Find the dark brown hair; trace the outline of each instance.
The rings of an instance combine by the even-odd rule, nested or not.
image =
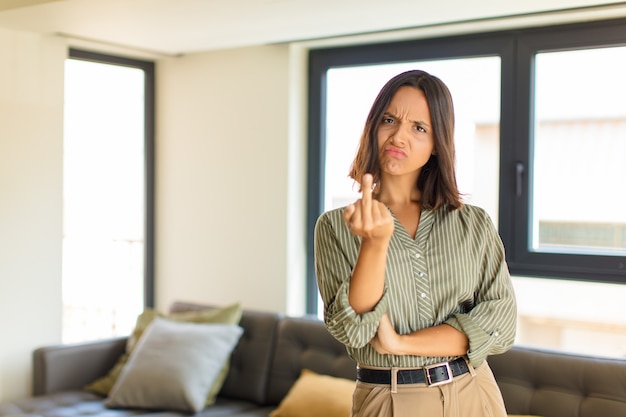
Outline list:
[[[374,178],[374,183],[379,183],[381,178],[381,171],[379,163],[377,132],[381,122],[392,98],[400,87],[409,86],[417,88],[425,94],[430,112],[434,142],[434,153],[423,167],[416,184],[422,195],[422,205],[426,208],[436,209],[442,207],[452,210],[459,208],[462,204],[456,181],[455,170],[454,126],[454,110],[451,95],[446,85],[438,78],[426,72],[419,70],[413,70],[398,74],[385,84],[374,101],[366,121],[357,152],[349,173],[350,177],[359,183],[365,173],[371,173]],[[380,190],[380,183],[375,190]]]

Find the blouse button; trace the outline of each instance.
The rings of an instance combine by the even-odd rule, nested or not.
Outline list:
[[[422,298],[426,298],[426,293],[422,293],[420,294]]]
[[[420,271],[419,273],[418,271],[418,276],[421,277],[425,276],[424,275],[424,273]]]
[[[415,254],[417,255],[415,255],[417,259],[418,259],[422,256],[418,253]]]

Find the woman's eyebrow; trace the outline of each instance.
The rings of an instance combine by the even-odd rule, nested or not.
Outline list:
[[[420,125],[426,126],[430,128],[431,127],[430,124],[422,120],[409,120],[409,122],[414,123]],[[388,116],[392,117],[396,119],[398,118],[396,115],[391,112],[387,111],[386,110],[383,114],[383,116]]]
[[[410,122],[417,124],[426,126],[430,128],[431,127],[430,124],[422,120],[410,120]]]

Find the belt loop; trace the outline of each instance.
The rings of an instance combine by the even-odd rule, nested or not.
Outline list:
[[[391,393],[397,393],[397,378],[398,370],[400,370],[396,367],[392,367],[391,370]]]
[[[476,372],[474,367],[472,366],[468,360],[464,358],[465,361],[468,367],[470,375],[473,377],[477,376],[476,375]]]

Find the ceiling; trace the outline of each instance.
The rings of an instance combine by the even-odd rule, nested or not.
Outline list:
[[[515,0],[507,1],[485,0],[212,0],[0,0],[0,27],[63,36],[72,39],[128,48],[158,55],[171,56],[218,49],[319,39],[469,21],[481,22],[500,17],[527,15],[592,6],[592,11],[613,4],[622,7],[626,4],[618,1],[568,0]]]

